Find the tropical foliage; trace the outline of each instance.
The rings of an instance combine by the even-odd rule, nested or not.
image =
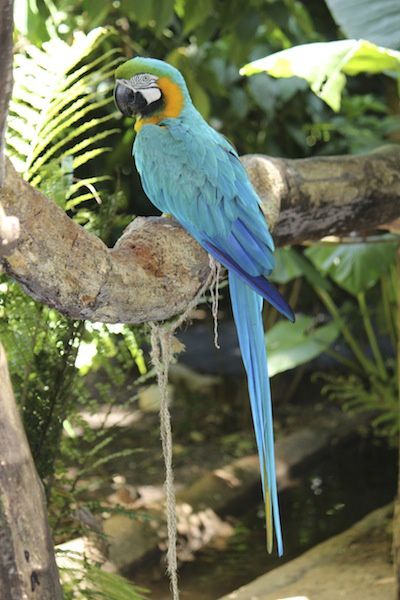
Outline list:
[[[340,110],[341,95],[346,82],[346,75],[353,76],[366,72],[374,74],[386,71],[400,72],[400,52],[385,48],[379,47],[366,40],[345,40],[323,43],[307,44],[290,48],[257,60],[243,67],[240,72],[244,75],[251,75],[264,72],[278,78],[284,78],[296,76],[306,80],[315,94],[329,105],[336,112]]]
[[[285,259],[293,261],[293,269],[286,267],[286,283],[299,276],[298,268],[303,274],[304,278],[321,300],[322,323],[316,324],[310,317],[300,316],[292,329],[284,322],[279,322],[270,329],[266,337],[272,375],[302,364],[324,353],[346,369],[346,374],[320,373],[319,377],[326,382],[324,390],[330,397],[340,400],[347,409],[354,411],[367,410],[375,414],[371,422],[380,434],[388,435],[394,442],[399,428],[398,415],[399,366],[396,358],[398,335],[396,322],[398,309],[397,261],[399,242],[395,236],[387,235],[361,242],[350,240],[345,244],[326,243],[309,247],[301,254],[293,250]]]
[[[121,122],[112,105],[113,70],[120,60],[137,53],[167,59],[184,73],[196,106],[213,126],[230,138],[241,152],[294,157],[366,151],[388,141],[400,140],[398,77],[400,18],[396,0],[383,0],[372,7],[370,0],[331,0],[303,3],[296,0],[207,1],[181,0],[114,1],[100,0],[16,0],[16,28],[15,81],[7,135],[8,153],[26,180],[46,193],[73,218],[111,243],[134,215],[155,213],[142,192],[130,157],[133,134],[130,124]],[[119,429],[108,426],[107,417],[116,406],[131,410],[136,401],[137,385],[146,376],[147,366],[141,347],[146,341],[145,329],[73,322],[32,300],[3,275],[0,287],[0,334],[7,350],[15,391],[23,413],[30,444],[48,496],[51,522],[58,542],[87,531],[87,523],[76,517],[84,508],[95,518],[104,509],[101,502],[88,500],[87,478],[90,474],[101,479],[101,468],[131,451],[112,450]],[[352,410],[370,410],[377,430],[393,439],[398,423],[396,397],[399,385],[400,369],[396,361],[398,294],[398,238],[373,236],[278,251],[274,278],[299,313],[296,325],[269,321],[267,338],[272,376],[321,356],[330,358],[332,369],[323,375],[326,392]],[[65,578],[66,598],[138,598],[144,594],[119,579],[101,572],[92,560],[73,567]],[[95,430],[82,415],[104,413],[102,425]]]
[[[97,565],[75,553],[71,552],[63,553],[59,552],[59,563],[66,565],[61,568],[61,575],[65,600],[146,600],[147,594],[147,590],[134,586],[125,579],[117,574],[106,572]]]
[[[298,321],[294,335],[295,342],[292,348],[282,356],[280,350],[287,324],[278,323],[269,334],[272,374],[304,362],[324,351],[333,352],[327,346],[325,334],[327,327],[336,325],[336,336],[340,331],[356,362],[352,362],[338,353],[335,358],[350,368],[351,375],[337,377],[330,375],[323,376],[328,382],[324,390],[333,397],[343,400],[345,407],[355,410],[370,410],[378,413],[372,424],[394,440],[399,428],[398,411],[398,396],[400,389],[400,370],[396,358],[398,333],[396,323],[397,306],[396,259],[400,241],[396,234],[353,243],[309,247],[303,255],[290,254],[292,261],[300,270],[321,299],[333,321],[306,336],[302,321]],[[250,76],[264,71],[277,78],[300,77],[308,82],[312,91],[335,111],[339,111],[347,74],[353,76],[363,73],[375,74],[385,72],[398,81],[400,76],[400,52],[381,47],[362,39],[309,44],[294,47],[275,53],[244,66],[241,70],[242,74]],[[327,276],[357,302],[340,310],[335,303]],[[368,305],[366,293],[379,282],[381,293],[380,312],[373,307],[375,303]],[[400,129],[400,116],[387,117],[392,133]],[[340,2],[331,2],[341,16],[347,11]],[[319,349],[313,345],[315,335],[320,338]],[[366,343],[373,357],[366,356]],[[311,261],[313,267],[305,262],[305,256]],[[353,328],[348,325],[349,316],[352,320]],[[385,8],[390,12],[392,7],[387,3]],[[360,323],[363,330],[360,344]],[[384,345],[384,349],[380,348],[378,338]],[[335,335],[328,345],[334,341]]]

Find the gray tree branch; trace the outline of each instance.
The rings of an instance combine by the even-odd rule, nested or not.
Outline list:
[[[182,311],[205,280],[209,269],[207,254],[170,218],[136,218],[112,250],[97,238],[69,219],[61,209],[23,181],[8,163],[5,187],[0,192],[0,200],[7,212],[16,215],[21,223],[21,236],[17,248],[2,260],[5,270],[23,286],[30,295],[71,317],[96,321],[137,323],[168,318]],[[270,224],[275,224],[274,237],[278,245],[299,243],[327,235],[369,230],[400,217],[400,146],[388,146],[367,155],[326,157],[297,160],[276,159],[255,155],[242,158],[262,202]]]

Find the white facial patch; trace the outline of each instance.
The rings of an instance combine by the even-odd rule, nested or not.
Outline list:
[[[162,94],[160,89],[158,87],[154,86],[149,88],[144,89],[140,89],[141,94],[145,99],[148,105],[160,99]]]

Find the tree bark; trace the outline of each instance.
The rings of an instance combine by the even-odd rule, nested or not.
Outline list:
[[[3,348],[0,343],[0,524],[0,600],[62,600],[63,596],[59,581],[53,546],[47,522],[46,505],[43,488],[36,471],[21,420],[16,405],[8,372],[6,356]]]
[[[0,558],[0,600],[62,600],[63,594],[59,581],[53,546],[47,522],[47,511],[43,489],[35,468],[28,443],[14,397],[9,376],[5,352],[0,343]],[[4,137],[8,107],[12,86],[12,70],[13,0],[0,0],[0,196],[3,190],[4,178]],[[15,250],[19,234],[19,221],[13,216],[7,216],[0,203],[0,256],[11,253]]]
[[[0,0],[0,93],[0,187],[2,186],[4,178],[4,137],[8,110],[8,106],[12,88],[12,79],[13,31],[13,0]]]
[[[244,163],[250,174],[259,160],[258,175],[251,179],[265,205],[270,202],[281,207],[274,231],[274,239],[277,245],[296,244],[309,240],[316,240],[328,235],[338,236],[352,232],[370,231],[384,223],[388,223],[400,216],[400,145],[387,145],[367,154],[361,155],[318,157],[291,160],[270,158],[257,155],[244,157]]]
[[[0,200],[7,212],[19,218],[22,230],[18,247],[3,260],[4,269],[22,285],[30,295],[72,318],[106,322],[138,323],[150,320],[164,320],[182,311],[206,279],[208,271],[208,259],[206,254],[192,238],[182,230],[174,220],[162,218],[136,218],[113,249],[109,249],[97,238],[69,219],[61,209],[23,181],[8,163],[5,187],[0,192]],[[275,159],[257,155],[242,158],[262,202],[269,224],[275,225],[274,236],[277,245],[298,243],[330,234],[340,235],[354,231],[369,230],[400,217],[400,146],[388,146],[369,154],[354,156],[320,157],[298,160]]]
[[[4,142],[9,100],[11,95],[12,87],[13,29],[13,0],[0,0],[0,188],[3,187],[5,175]],[[0,203],[0,256],[10,252],[16,246],[16,242],[19,236],[19,221],[14,217],[7,217]]]

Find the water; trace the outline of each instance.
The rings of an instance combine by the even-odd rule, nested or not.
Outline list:
[[[264,573],[292,559],[318,543],[343,531],[368,513],[392,500],[396,490],[396,451],[382,443],[378,444],[360,437],[355,437],[327,451],[317,462],[309,464],[301,473],[293,473],[294,485],[280,494],[285,552],[282,559],[266,554],[264,520],[259,496],[255,497],[253,505],[244,506],[241,516],[230,521],[235,525],[235,533],[224,550],[210,549],[197,553],[195,561],[181,566],[179,576],[182,600],[215,600]],[[170,600],[170,594],[164,566],[158,563],[135,570],[130,573],[133,582],[151,589],[150,597],[155,600]]]

